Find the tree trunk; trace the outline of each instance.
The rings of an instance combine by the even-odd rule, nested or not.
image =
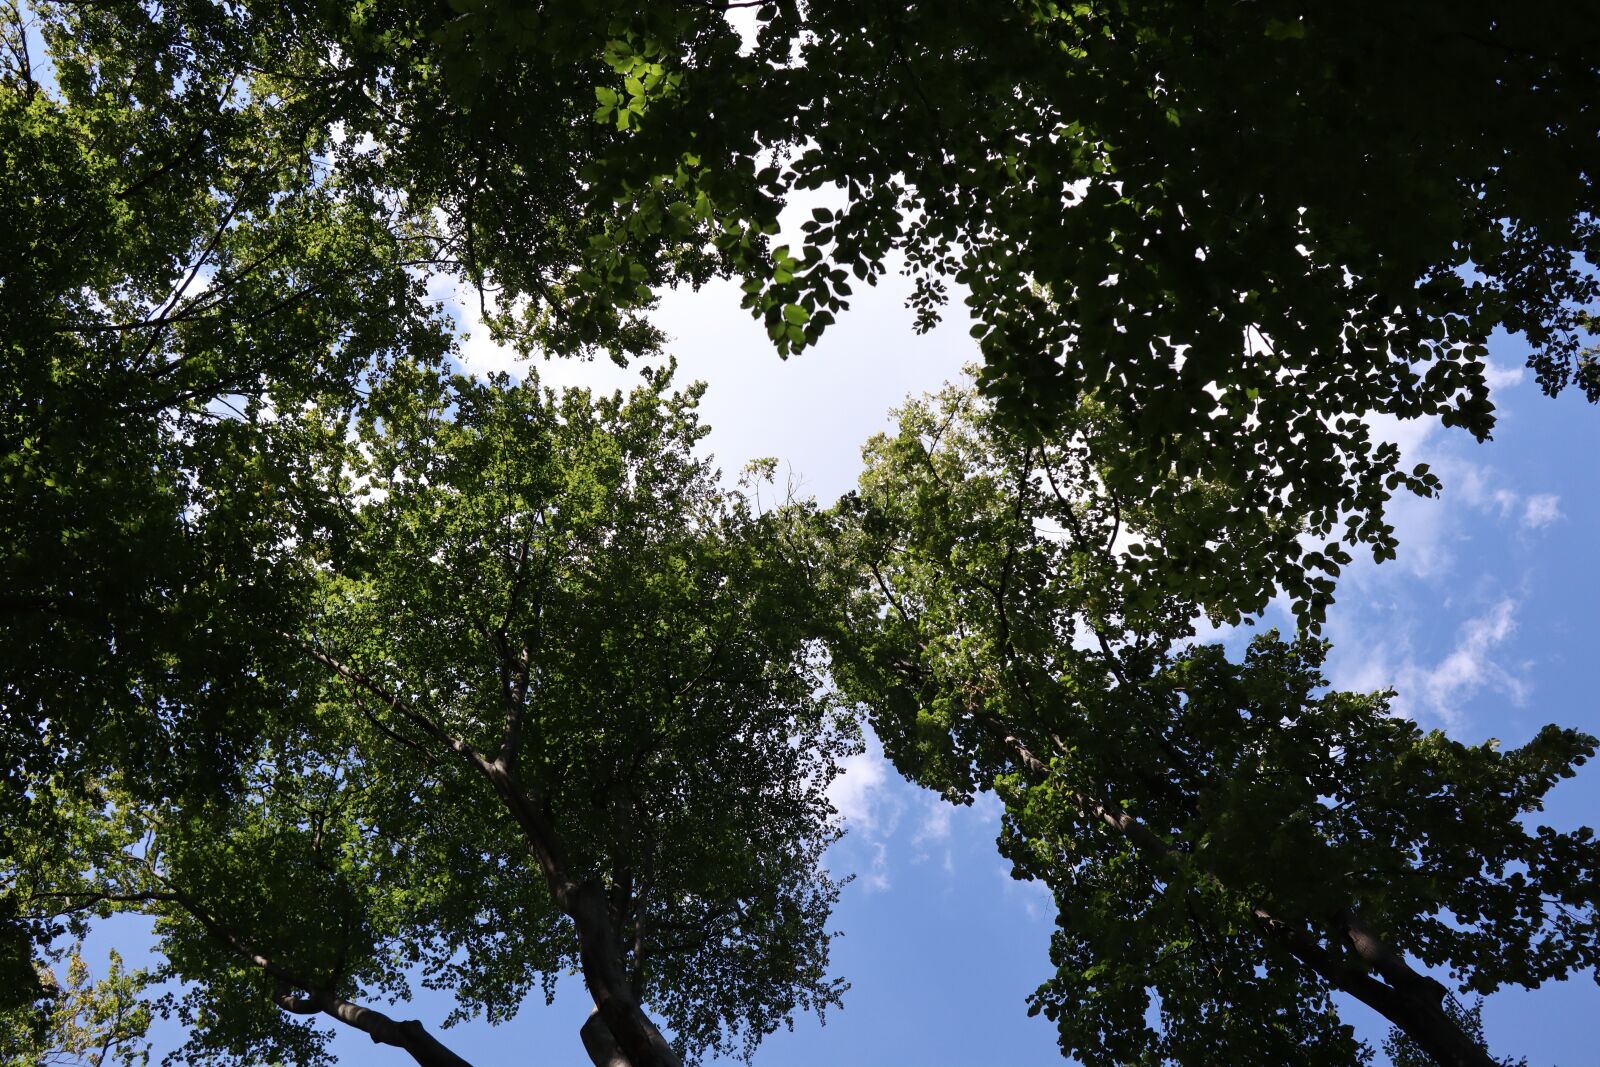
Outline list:
[[[1442,1067],[1501,1067],[1487,1051],[1462,1029],[1458,1022],[1444,1012],[1441,1001],[1421,1000],[1403,994],[1393,998],[1388,1007],[1373,1003],[1356,992],[1350,992],[1373,1007],[1415,1042]]]
[[[441,1043],[418,1020],[397,1020],[380,1011],[347,1001],[324,990],[297,993],[281,986],[275,1001],[283,1011],[301,1015],[324,1014],[368,1034],[373,1042],[398,1048],[408,1053],[420,1067],[473,1067],[470,1063]]]
[[[385,1044],[404,1050],[422,1067],[472,1067],[469,1063],[437,1040],[416,1020],[395,1020],[382,1013],[340,1000],[324,1010],[335,1018],[368,1033],[374,1043]]]
[[[580,1030],[581,1039],[594,1067],[631,1067],[596,1007]]]
[[[595,1002],[595,1012],[584,1026],[585,1044],[593,1060],[596,1054],[590,1043],[591,1026],[602,1025],[611,1044],[602,1048],[603,1052],[615,1047],[622,1057],[619,1067],[681,1067],[681,1060],[637,1002],[623,966],[620,944],[603,888],[598,882],[588,881],[567,891],[565,905],[578,930],[580,958],[584,980]],[[609,1067],[612,1063],[595,1059]]]
[[[1499,1067],[1484,1048],[1442,1009],[1448,990],[1438,981],[1414,971],[1396,951],[1373,932],[1352,912],[1346,912],[1334,917],[1359,956],[1382,980],[1365,970],[1345,965],[1309,936],[1298,932],[1277,937],[1295,958],[1333,985],[1371,1007],[1412,1039],[1442,1067]]]

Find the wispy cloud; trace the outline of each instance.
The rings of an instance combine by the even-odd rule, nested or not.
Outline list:
[[[844,844],[853,841],[867,849],[868,868],[861,879],[869,891],[881,892],[891,888],[892,882],[889,868],[888,841],[898,825],[904,810],[906,786],[883,755],[879,744],[869,731],[866,750],[844,759],[840,775],[829,785],[828,797],[840,815],[847,833]]]
[[[881,840],[871,841],[872,858],[870,868],[864,877],[864,883],[869,890],[875,892],[884,892],[891,888],[892,883],[888,872],[888,854],[887,843]]]
[[[849,829],[865,833],[891,833],[900,816],[901,802],[886,788],[893,771],[874,739],[870,739],[868,749],[842,760],[841,772],[828,787],[828,796]]]
[[[1395,528],[1399,549],[1397,558],[1378,574],[1368,555],[1357,553],[1358,562],[1346,575],[1346,584],[1391,583],[1396,570],[1409,577],[1438,583],[1454,573],[1463,545],[1473,538],[1474,518],[1485,518],[1532,532],[1563,518],[1556,494],[1531,491],[1508,480],[1495,466],[1477,461],[1471,450],[1480,446],[1465,444],[1456,436],[1435,433],[1437,420],[1400,421],[1376,415],[1368,420],[1378,439],[1400,444],[1404,468],[1424,462],[1437,474],[1445,487],[1438,498],[1430,499],[1399,492],[1388,504],[1387,519]]]
[[[1436,662],[1416,655],[1405,627],[1380,627],[1378,638],[1348,643],[1330,670],[1330,679],[1337,688],[1359,691],[1396,690],[1393,710],[1408,717],[1431,716],[1454,728],[1465,723],[1465,706],[1485,692],[1497,692],[1518,707],[1525,703],[1532,688],[1525,663],[1506,662],[1503,649],[1516,629],[1517,600],[1507,595],[1461,625],[1454,643]]]
[[[1041,922],[1055,915],[1055,899],[1050,889],[1042,881],[1019,879],[1014,877],[1009,867],[1002,865],[996,869],[1002,884],[1002,893],[1005,898],[1019,904],[1030,919]]]
[[[912,863],[927,863],[935,849],[942,852],[941,866],[946,875],[954,872],[953,851],[948,845],[952,834],[952,819],[955,807],[937,794],[927,793],[922,796],[922,813],[911,841],[913,850]]]
[[[1486,363],[1485,374],[1485,380],[1492,393],[1513,387],[1521,383],[1526,375],[1526,368],[1521,366],[1511,366],[1503,365],[1491,360]]]
[[[1518,705],[1525,702],[1529,685],[1494,660],[1493,655],[1514,631],[1516,603],[1510,598],[1503,598],[1486,613],[1463,624],[1457,644],[1442,661],[1421,676],[1421,695],[1435,711],[1448,721],[1459,716],[1459,705],[1487,686],[1502,692]]]
[[[1559,497],[1554,494],[1535,494],[1527,498],[1521,522],[1524,529],[1538,529],[1551,524],[1564,517],[1559,507]]]
[[[912,839],[912,845],[927,845],[947,840],[950,836],[951,828],[952,805],[937,796],[927,796],[925,800],[926,806],[923,816]]]

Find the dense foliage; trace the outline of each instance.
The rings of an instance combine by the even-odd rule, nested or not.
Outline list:
[[[530,351],[647,350],[655,335],[638,315],[662,285],[733,273],[782,354],[809,347],[848,304],[853,282],[873,280],[903,254],[924,323],[959,285],[986,360],[980,382],[1011,420],[1048,438],[1085,395],[1119,413],[1113,480],[1121,492],[1160,492],[1175,468],[1231,487],[1232,499],[1212,521],[1259,531],[1262,510],[1287,505],[1331,550],[1279,534],[1249,567],[1211,556],[1206,529],[1169,536],[1152,561],[1232,574],[1246,606],[1284,587],[1314,623],[1331,593],[1344,541],[1393,554],[1384,501],[1399,487],[1428,494],[1438,483],[1374,439],[1359,415],[1438,416],[1483,438],[1494,427],[1483,362],[1492,330],[1523,335],[1540,382],[1552,393],[1575,381],[1593,400],[1600,385],[1588,340],[1595,289],[1596,32],[1560,4],[1435,3],[1308,12],[1299,4],[1140,2],[868,5],[830,0],[755,5],[745,40],[719,4],[397,3],[346,9],[296,3],[118,3],[41,8],[56,40],[172,99],[176,128],[261,109],[284,144],[332,160],[392,218],[437,228],[425,252],[401,253],[471,283],[507,341]],[[771,248],[782,207],[808,204],[812,189],[824,198],[795,247]]]
[[[862,571],[849,637],[835,645],[835,673],[847,694],[866,703],[886,753],[903,773],[961,803],[990,788],[1006,805],[1001,845],[1019,877],[1043,880],[1060,909],[1051,955],[1058,972],[1035,993],[1032,1006],[1059,1024],[1062,1051],[1089,1065],[1207,1062],[1219,1047],[1242,1062],[1354,1064],[1366,1059],[1329,995],[1338,990],[1380,1012],[1443,1065],[1489,1064],[1479,1042],[1445,1006],[1446,987],[1407,961],[1442,969],[1464,989],[1481,994],[1600,968],[1600,845],[1589,828],[1565,833],[1527,822],[1547,791],[1595,753],[1596,739],[1551,725],[1518,750],[1465,746],[1388,712],[1388,694],[1329,693],[1319,672],[1324,645],[1259,635],[1238,662],[1194,637],[1204,602],[1152,586],[1120,563],[1182,518],[1116,497],[1088,462],[1099,420],[1086,412],[1073,442],[1042,448],[1008,429],[972,394],[955,390],[903,409],[898,433],[872,442],[860,491],[841,511],[841,538]]]
[[[395,1022],[365,1002],[404,994],[411,977],[455,993],[462,1017],[507,1018],[563,971],[581,972],[598,1008],[583,1037],[592,1050],[620,1047],[631,1064],[668,1064],[708,1049],[750,1049],[796,1009],[821,1010],[838,999],[839,983],[827,977],[827,915],[838,891],[818,861],[836,833],[825,791],[854,735],[819,686],[819,599],[808,561],[786,546],[792,514],[752,514],[695,456],[694,394],[667,395],[664,372],[627,398],[545,393],[534,383],[392,380],[375,396],[357,435],[349,482],[355,497],[347,539],[321,561],[314,614],[294,640],[306,661],[304,714],[270,724],[255,736],[228,797],[179,805],[147,803],[114,772],[84,791],[65,783],[43,794],[57,819],[21,840],[5,874],[12,893],[36,919],[131,910],[155,916],[167,976],[191,983],[177,1010],[190,1035],[186,1056],[215,1062],[316,1061],[327,1034],[297,1016],[325,1014],[432,1065],[462,1062],[414,1023]],[[641,1007],[656,1008],[676,1039],[672,1050]]]
[[[1036,999],[1082,1056],[1196,1058],[1218,1034],[1264,1056],[1357,1055],[1325,996],[1334,987],[1371,1002],[1437,1057],[1471,1063],[1471,1036],[1399,954],[1450,967],[1476,991],[1593,966],[1593,844],[1582,835],[1530,832],[1518,815],[1590,751],[1589,739],[1552,729],[1515,754],[1464,748],[1386,718],[1384,697],[1323,693],[1314,642],[1265,640],[1240,664],[1188,643],[1196,614],[1237,622],[1281,589],[1313,630],[1354,547],[1393,556],[1389,495],[1439,486],[1373,437],[1366,416],[1437,417],[1483,438],[1494,429],[1483,358],[1493,330],[1521,335],[1546,392],[1574,385],[1594,400],[1600,30],[1553,1],[1343,5],[1107,0],[1078,3],[523,3],[500,0],[331,5],[295,0],[4,2],[0,22],[0,712],[0,989],[30,1041],[97,1029],[94,987],[55,997],[35,971],[35,953],[111,909],[153,913],[200,1052],[315,1057],[321,1040],[297,1016],[331,1015],[430,1062],[456,1062],[432,1034],[368,1006],[417,976],[455,988],[464,1010],[502,1018],[544,976],[577,966],[598,1005],[584,1038],[595,1060],[643,1065],[757,1039],[792,1011],[833,1003],[822,921],[836,888],[817,868],[832,829],[822,792],[841,746],[813,641],[828,633],[848,691],[866,702],[901,769],[960,798],[992,786],[1008,800],[1007,854],[1061,893],[1060,974]],[[754,516],[694,459],[692,405],[655,376],[630,400],[450,379],[453,323],[435,299],[443,284],[466,294],[500,341],[525,354],[630,358],[660,343],[646,315],[662,288],[734,276],[780,355],[803,352],[892,264],[912,275],[920,326],[962,292],[983,359],[977,399],[908,410],[906,432],[876,446],[860,498],[828,528],[796,508]],[[1228,980],[1170,948],[1192,930],[1238,968]],[[772,247],[785,207],[811,210],[791,247]],[[1474,818],[1446,827],[1442,804],[1467,790]],[[1174,1025],[1146,1028],[1150,989]],[[1317,883],[1283,882],[1286,853]]]

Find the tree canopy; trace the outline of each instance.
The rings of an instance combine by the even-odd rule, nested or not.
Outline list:
[[[1492,1062],[1449,1005],[1447,988],[1407,960],[1440,970],[1477,995],[1600,968],[1600,844],[1589,827],[1567,832],[1525,822],[1549,789],[1595,754],[1596,738],[1549,725],[1518,750],[1466,746],[1390,713],[1387,694],[1330,693],[1319,672],[1325,645],[1261,634],[1238,661],[1194,637],[1203,602],[1151,588],[1119,564],[1177,519],[1105,490],[1083,446],[1039,446],[1007,428],[977,396],[953,390],[903,409],[898,432],[871,442],[860,494],[842,504],[840,537],[863,580],[847,636],[834,645],[835,674],[846,694],[865,703],[886,753],[904,774],[960,803],[991,789],[1006,805],[1000,844],[1018,877],[1043,880],[1060,910],[1050,954],[1058,972],[1033,995],[1032,1008],[1058,1023],[1062,1052],[1092,1067],[1134,1063],[1205,1063],[1221,1048],[1242,1062],[1355,1064],[1367,1059],[1329,994],[1340,991],[1378,1011],[1440,1064],[1486,1066]]]
[[[1375,437],[1368,417],[1437,418],[1483,439],[1495,428],[1484,363],[1494,330],[1520,335],[1541,386],[1600,398],[1594,340],[1599,32],[1554,2],[1304,5],[1134,0],[968,4],[401,2],[343,7],[286,0],[7,4],[0,37],[0,606],[2,983],[19,1005],[37,993],[31,951],[113,909],[154,914],[197,1044],[224,1057],[264,1040],[291,1061],[315,1057],[319,1038],[297,1016],[327,1014],[432,1062],[454,1062],[435,1036],[370,1006],[418,973],[456,989],[464,1012],[507,1013],[541,977],[576,966],[596,1001],[589,1052],[639,1067],[755,1040],[792,1012],[834,1003],[823,920],[837,890],[818,864],[834,830],[822,791],[846,745],[817,641],[906,774],[963,798],[992,787],[1007,801],[1007,855],[1063,901],[1057,976],[1036,998],[1080,1056],[1195,1058],[1217,1034],[1268,1057],[1313,1043],[1335,1062],[1359,1054],[1326,1000],[1330,988],[1364,998],[1442,1062],[1474,1062],[1470,1034],[1403,957],[1448,968],[1478,992],[1594,966],[1593,844],[1585,835],[1530,830],[1519,816],[1592,751],[1591,739],[1553,728],[1514,753],[1465,748],[1387,717],[1384,696],[1325,693],[1310,637],[1263,639],[1241,663],[1190,641],[1196,616],[1237,622],[1282,590],[1313,633],[1355,548],[1392,558],[1391,494],[1440,485]],[[924,328],[960,293],[982,358],[977,397],[909,408],[901,436],[876,444],[860,496],[827,518],[796,508],[754,515],[695,459],[693,405],[654,374],[631,400],[451,378],[455,324],[429,286],[461,284],[499,341],[524,354],[629,359],[660,347],[647,314],[664,288],[732,277],[783,357],[818,343],[862,284],[902,267]],[[114,967],[105,992],[73,977],[57,1031],[121,999],[128,978]],[[1230,984],[1169,951],[1194,932],[1237,971]],[[811,210],[788,246],[774,247],[785,208]],[[1471,793],[1475,820],[1446,826],[1445,805]],[[502,943],[478,921],[486,908],[518,931]]]
[[[918,4],[891,9],[825,0],[756,4],[748,42],[715,3],[521,5],[491,0],[337,9],[294,3],[119,3],[39,7],[54,38],[100,76],[139,72],[140,90],[204,129],[205,115],[261,112],[270,135],[364,189],[385,217],[437,228],[425,252],[401,252],[476,285],[504,338],[531,351],[648,350],[654,333],[639,316],[662,285],[736,275],[781,354],[811,346],[849,302],[852,281],[873,280],[902,256],[925,322],[959,285],[986,360],[979,380],[1007,417],[1048,437],[1083,396],[1095,396],[1122,418],[1112,476],[1124,492],[1159,491],[1174,468],[1232,488],[1226,523],[1259,529],[1261,511],[1289,508],[1326,547],[1282,537],[1238,579],[1241,610],[1252,611],[1283,586],[1316,622],[1340,567],[1341,540],[1393,554],[1383,504],[1397,488],[1430,493],[1437,481],[1373,438],[1361,415],[1439,416],[1484,438],[1494,422],[1483,374],[1486,341],[1496,328],[1523,335],[1542,385],[1600,394],[1588,326],[1595,299],[1596,40],[1561,4],[1436,3],[1309,12],[1291,3]],[[781,209],[816,190],[832,190],[793,247],[771,248]],[[1204,530],[1169,537],[1156,556],[1223,572]],[[12,81],[38,96],[26,69]]]
[[[313,615],[292,641],[302,650],[299,705],[255,734],[225,798],[153,805],[111,773],[85,790],[66,783],[44,795],[58,818],[20,841],[6,878],[26,914],[38,920],[131,910],[155,916],[167,976],[191,983],[177,1010],[190,1032],[188,1055],[214,1062],[316,1062],[327,1035],[298,1017],[319,1014],[356,1027],[426,1064],[462,1064],[432,1033],[371,1007],[370,997],[402,995],[410,978],[455,992],[458,1018],[514,1016],[535,985],[580,972],[597,1006],[583,1039],[598,1063],[675,1064],[709,1049],[750,1049],[792,1012],[836,1004],[841,985],[827,975],[827,916],[839,888],[819,863],[836,830],[825,790],[856,735],[819,682],[820,602],[807,560],[784,545],[790,514],[752,514],[690,450],[698,437],[693,392],[668,396],[664,371],[627,398],[547,393],[535,383],[391,382],[374,401],[357,437],[350,536],[322,561]],[[673,1048],[642,1009],[649,1004],[672,1030]]]

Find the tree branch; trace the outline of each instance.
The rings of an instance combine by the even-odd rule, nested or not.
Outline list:
[[[323,1013],[369,1034],[374,1042],[404,1049],[422,1067],[468,1067],[472,1066],[429,1034],[418,1020],[398,1021],[380,1011],[341,998],[263,954],[220,921],[188,893],[178,888],[147,862],[148,874],[167,889],[127,893],[35,893],[36,898],[61,898],[70,902],[67,911],[80,911],[101,903],[174,903],[201,925],[209,937],[272,977],[281,988],[274,1000],[285,1010],[300,1014]],[[300,990],[299,996],[288,993],[288,989]]]
[[[364,672],[337,659],[311,644],[302,642],[303,647],[311,658],[327,667],[340,677],[360,686],[425,732],[430,737],[459,755],[470,765],[485,774],[493,766],[479,749],[446,730],[439,724],[398,695],[390,692]]]

